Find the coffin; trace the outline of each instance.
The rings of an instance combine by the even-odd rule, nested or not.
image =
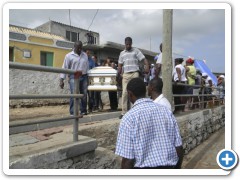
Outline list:
[[[96,67],[88,71],[88,90],[91,91],[117,91],[117,81],[116,83],[117,70],[107,66],[98,66],[100,67]]]

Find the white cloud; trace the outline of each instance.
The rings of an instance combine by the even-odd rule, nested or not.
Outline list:
[[[100,33],[101,44],[107,41],[111,41],[123,44],[125,36],[131,36],[133,39],[133,46],[146,49],[150,49],[156,52],[159,52],[159,45],[162,41],[162,26],[163,16],[162,18],[163,11],[160,9],[148,9],[144,10],[138,9],[128,9],[124,10],[112,9],[100,9],[89,30],[95,31]],[[212,10],[206,9],[202,10],[192,9],[185,9],[179,10],[173,10],[173,51],[178,52],[187,56],[190,55],[195,56],[197,50],[202,48],[200,46],[211,44],[211,47],[216,46],[223,43],[223,47],[219,47],[219,51],[224,51],[224,36],[222,36],[225,32],[225,14],[224,10]],[[69,10],[65,9],[60,10],[10,10],[10,23],[33,28],[48,21],[49,19],[68,24],[70,23],[69,18]],[[71,22],[72,26],[80,27],[86,29],[88,28],[97,9],[88,10],[90,9],[75,9],[71,11]],[[206,52],[199,56],[205,56]],[[198,48],[191,48],[194,46],[198,46]]]

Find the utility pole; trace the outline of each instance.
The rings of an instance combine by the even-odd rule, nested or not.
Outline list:
[[[163,36],[162,59],[162,72],[163,88],[163,92],[164,96],[168,99],[172,106],[173,108],[172,83],[172,24],[173,10],[169,9],[165,9],[167,10],[163,10]]]

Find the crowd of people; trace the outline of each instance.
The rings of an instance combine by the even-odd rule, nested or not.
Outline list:
[[[83,51],[82,47],[82,43],[81,41],[77,41],[74,45],[73,51],[69,53],[66,55],[63,63],[62,68],[69,69],[77,71],[79,71],[81,75],[79,78],[79,93],[84,95],[81,99],[80,104],[80,114],[85,115],[94,111],[98,111],[103,110],[103,103],[101,97],[101,91],[88,91],[87,86],[88,88],[88,78],[87,74],[88,70],[92,69],[99,66],[108,66],[117,69],[117,65],[108,58],[102,63],[104,64],[99,64],[97,56],[93,54],[90,50]],[[108,94],[109,94],[110,108],[108,111],[112,112],[113,111],[117,111],[118,107],[118,101],[117,92],[115,91],[109,91]],[[66,79],[68,80],[71,94],[73,94],[74,90],[74,75],[70,75],[66,76],[67,75],[62,73],[61,75],[60,73],[60,86],[63,90],[64,86],[64,80]],[[70,104],[69,111],[70,115],[73,115],[74,111],[74,107],[73,98],[70,98]],[[117,84],[121,86],[121,83]]]
[[[108,58],[100,65],[112,67],[118,71],[116,79],[118,88],[118,92],[122,92],[122,111],[120,117],[121,121],[119,129],[115,153],[123,158],[121,168],[150,169],[176,169],[181,168],[183,153],[182,141],[178,125],[174,116],[175,113],[185,110],[185,104],[187,103],[191,109],[199,107],[200,98],[198,96],[204,86],[204,94],[208,95],[213,94],[213,82],[209,75],[195,68],[193,59],[189,58],[186,61],[186,65],[183,65],[184,58],[176,58],[174,66],[172,80],[173,84],[172,89],[174,94],[179,96],[174,97],[174,109],[162,92],[163,87],[162,74],[162,43],[159,45],[160,53],[156,59],[156,64],[149,64],[149,62],[139,49],[132,47],[132,37],[125,37],[125,49],[120,53],[118,61],[118,66]],[[77,41],[74,45],[74,50],[66,55],[62,68],[78,71],[81,75],[79,81],[80,93],[84,95],[81,99],[80,110],[81,114],[85,115],[103,106],[101,99],[101,91],[87,91],[87,86],[88,82],[87,75],[87,71],[95,67],[99,66],[97,57],[88,50],[85,53],[82,49],[82,41]],[[118,108],[118,96],[117,91],[109,91],[110,111],[116,111]],[[217,96],[224,104],[225,77],[222,75],[218,77],[218,82],[217,86],[222,90]],[[74,76],[71,74],[68,78],[71,93],[73,93],[74,83]],[[60,74],[60,87],[64,89],[64,84],[65,74]],[[69,112],[73,116],[73,100],[71,97]],[[212,100],[212,96],[206,96],[204,106],[207,107],[207,101]],[[142,60],[145,68],[141,69],[139,65]],[[189,97],[181,96],[188,93]],[[87,110],[87,103],[88,105],[88,113]]]
[[[185,60],[185,65],[183,65],[184,59],[182,58],[174,58],[174,64],[172,80],[173,84],[172,88],[173,94],[178,96],[174,98],[174,113],[184,112],[186,108],[192,110],[198,108],[202,105],[200,104],[202,97],[204,102],[203,105],[204,108],[208,107],[212,107],[214,103],[224,104],[225,84],[225,75],[220,75],[216,77],[218,81],[216,85],[213,84],[213,81],[209,75],[204,72],[202,74],[200,70],[195,68],[193,59],[189,58]],[[150,85],[151,80],[157,78],[157,77],[162,78],[161,72],[162,60],[161,62],[162,56],[161,57],[162,47],[162,43],[160,46],[160,53],[155,59],[157,64],[151,64],[149,73],[144,73],[144,82],[146,86]],[[199,95],[203,93],[205,96],[203,97]],[[180,95],[188,95],[188,97],[182,96]]]

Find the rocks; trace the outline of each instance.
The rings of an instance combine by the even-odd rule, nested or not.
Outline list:
[[[206,110],[194,113],[185,117],[185,122],[187,123],[183,123],[182,117],[180,123],[178,123],[179,125],[181,135],[183,138],[183,146],[185,150],[185,154],[187,153],[205,140],[213,133],[225,125],[225,118],[221,117],[225,116],[225,112],[223,108],[221,107],[217,107],[211,110]]]

